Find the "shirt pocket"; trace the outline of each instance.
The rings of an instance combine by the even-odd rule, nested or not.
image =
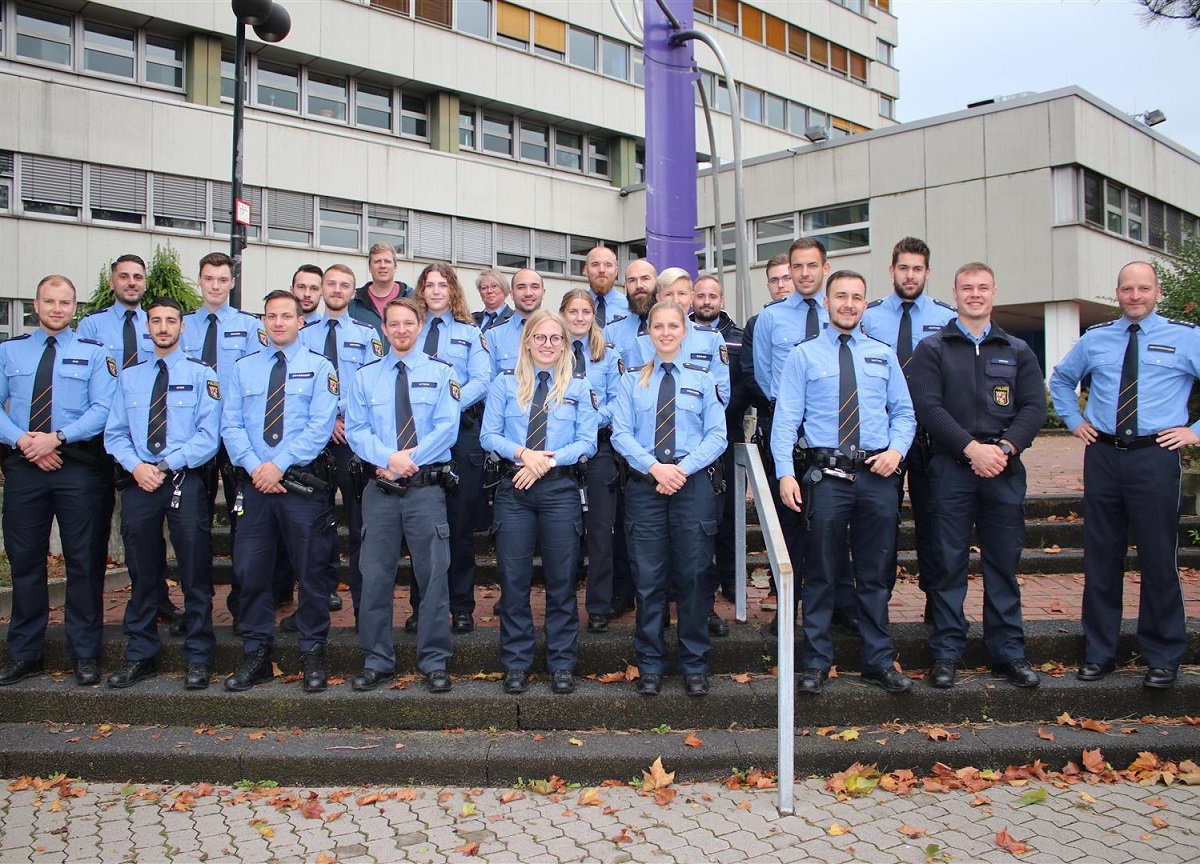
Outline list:
[[[54,402],[62,407],[80,411],[86,408],[88,382],[92,371],[91,363],[85,359],[78,363],[75,358],[64,358],[58,361],[54,378],[54,391],[52,395]]]
[[[1017,368],[1015,360],[1007,358],[989,358],[984,370],[985,402],[990,413],[1003,417],[1010,417],[1016,414],[1016,396]]]
[[[250,334],[244,331],[222,331],[219,341],[221,350],[225,351],[234,352],[239,354],[243,352],[248,344]]]
[[[442,338],[439,344],[438,358],[450,363],[456,372],[460,373],[467,368],[470,349],[469,341],[457,338]]]
[[[19,368],[10,361],[5,365],[4,373],[8,382],[9,396],[9,414],[14,417],[28,416],[31,404],[34,374],[35,367],[31,366],[27,369]]]
[[[307,409],[312,397],[316,373],[290,373],[285,383],[286,405],[291,408],[300,408]],[[304,374],[308,377],[291,377],[296,374]]]
[[[418,429],[428,430],[433,426],[432,422],[440,396],[438,386],[419,386],[422,382],[413,382],[410,386],[409,391],[410,403],[412,407],[414,422],[418,424]]]
[[[356,368],[362,366],[367,360],[367,346],[361,343],[354,342],[348,343],[343,342],[338,349],[339,370],[342,371],[341,366],[342,363],[348,363],[353,364]]]

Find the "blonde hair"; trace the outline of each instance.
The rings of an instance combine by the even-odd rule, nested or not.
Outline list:
[[[676,282],[682,280],[687,280],[690,286],[693,284],[689,273],[681,267],[672,267],[664,270],[658,275],[656,282],[656,293],[660,292],[668,288]]]
[[[590,359],[595,362],[603,361],[607,346],[603,331],[595,319],[596,307],[589,290],[580,288],[568,290],[559,306],[559,313],[565,317],[568,306],[576,300],[581,300],[587,303],[593,314],[593,320],[587,335]]]
[[[496,282],[501,288],[506,299],[511,295],[511,289],[508,281],[505,275],[496,269],[486,269],[478,275],[475,281],[475,288],[480,291],[482,283],[486,280],[490,280]]]
[[[415,287],[414,296],[421,310],[420,320],[424,321],[427,310],[424,298],[426,276],[432,272],[436,272],[447,280],[449,288],[449,309],[454,320],[474,326],[475,322],[470,313],[463,290],[453,267],[443,261],[426,266],[421,272]]]
[[[552,369],[553,384],[547,397],[547,409],[561,405],[573,376],[573,356],[565,347],[571,338],[565,320],[554,312],[542,309],[531,314],[523,326],[521,345],[514,373],[518,383],[517,394],[518,405],[525,411],[531,406],[535,384],[536,371],[529,348],[533,335],[543,322],[550,320],[557,324],[564,341],[564,348]]]
[[[682,306],[673,301],[660,301],[651,308],[647,317],[648,329],[656,314],[662,312],[673,312],[678,315],[685,328],[687,323],[686,313]],[[637,386],[648,387],[654,368],[654,357],[642,367]],[[657,349],[654,356],[657,357]]]

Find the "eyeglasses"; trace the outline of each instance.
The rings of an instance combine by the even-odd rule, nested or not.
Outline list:
[[[767,280],[769,285],[776,285],[781,284],[784,282],[792,282],[790,275],[789,276],[779,277],[772,277]]]
[[[540,346],[548,343],[552,346],[559,346],[565,341],[563,336],[559,334],[544,334],[538,333],[531,336],[533,342]]]

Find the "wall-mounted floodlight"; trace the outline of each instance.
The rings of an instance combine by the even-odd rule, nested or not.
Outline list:
[[[1158,109],[1148,111],[1133,115],[1134,118],[1139,120],[1149,127],[1153,127],[1166,121],[1167,118],[1164,112]]]
[[[806,128],[804,135],[810,142],[817,143],[828,139],[828,131],[826,127],[819,125],[813,125]]]

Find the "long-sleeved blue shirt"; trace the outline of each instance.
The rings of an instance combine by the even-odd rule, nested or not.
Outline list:
[[[555,405],[547,399],[546,450],[553,451],[556,462],[561,466],[576,464],[580,458],[592,456],[596,452],[597,440],[598,400],[586,379],[572,377],[561,404]],[[532,404],[522,407],[517,399],[517,380],[514,372],[504,372],[493,381],[487,397],[480,438],[484,450],[494,451],[507,460],[516,461],[516,451],[525,446]],[[552,371],[548,384],[551,391],[555,388]]]
[[[825,291],[821,290],[811,298],[806,298],[798,292],[766,305],[758,315],[753,336],[753,358],[756,383],[769,400],[778,399],[780,379],[792,348],[806,338],[809,305],[804,301],[810,299],[814,301],[820,326],[824,328],[829,322],[828,313],[824,306]]]

